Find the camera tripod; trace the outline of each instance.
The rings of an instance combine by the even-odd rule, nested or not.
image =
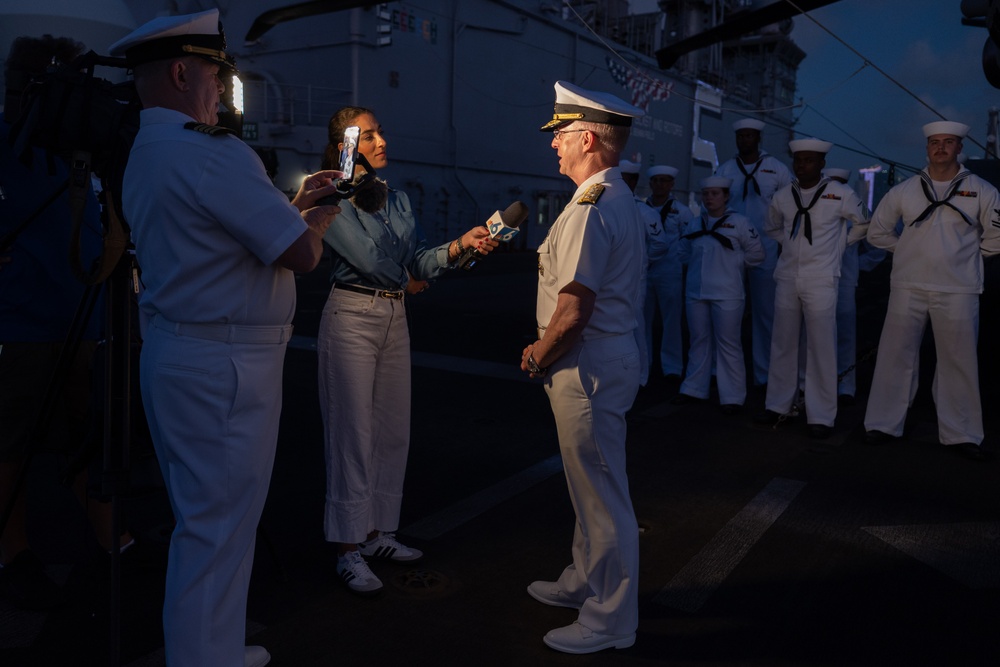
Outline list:
[[[128,488],[132,429],[132,381],[133,295],[136,291],[138,271],[132,253],[114,250],[119,256],[103,258],[109,266],[114,262],[109,274],[87,285],[77,307],[60,352],[30,426],[26,446],[15,481],[7,497],[0,498],[0,535],[6,529],[20,494],[24,491],[26,479],[37,449],[44,439],[102,292],[104,296],[103,383],[101,400],[103,416],[100,487],[101,496],[111,499],[111,533],[108,537],[111,545],[110,665],[119,665],[121,558],[118,543],[122,530],[120,498]],[[18,236],[69,188],[71,200],[79,194],[71,176],[70,182],[57,189],[37,210],[0,241],[0,248],[5,250],[12,247]],[[88,442],[81,446],[78,452],[60,472],[60,482],[69,487],[94,458]],[[115,216],[110,197],[105,209],[106,225],[123,227],[114,236],[127,238],[127,232]],[[91,187],[88,174],[83,187]]]

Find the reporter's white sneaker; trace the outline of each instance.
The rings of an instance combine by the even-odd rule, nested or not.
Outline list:
[[[365,557],[402,562],[412,562],[421,558],[424,554],[420,550],[405,546],[395,539],[395,533],[380,533],[375,539],[358,544],[358,551]]]
[[[374,595],[381,591],[383,584],[371,571],[366,561],[358,551],[349,551],[338,559],[336,569],[338,574],[349,590],[360,595],[367,596]]]

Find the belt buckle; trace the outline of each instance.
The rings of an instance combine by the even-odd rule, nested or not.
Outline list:
[[[399,299],[403,294],[386,290],[382,290],[377,293],[381,298],[394,299]]]

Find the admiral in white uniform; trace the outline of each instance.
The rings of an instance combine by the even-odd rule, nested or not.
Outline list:
[[[778,244],[764,234],[768,207],[775,192],[791,183],[792,177],[787,166],[760,148],[761,133],[766,124],[756,119],[744,119],[733,123],[738,154],[718,167],[716,175],[731,179],[733,196],[729,205],[736,212],[746,216],[757,229],[766,253],[765,262],[748,270],[748,277],[752,330],[753,379],[755,384],[764,386],[768,381],[772,329],[774,316],[775,281],[773,276],[778,257]]]
[[[890,295],[865,419],[866,441],[875,445],[902,434],[921,342],[928,319],[933,326],[937,363],[932,391],[937,412],[939,440],[954,451],[974,459],[987,458],[980,446],[984,437],[977,362],[979,296],[983,290],[983,257],[1000,253],[1000,196],[995,188],[959,165],[958,157],[969,126],[954,122],[938,121],[924,125],[928,163],[924,170],[891,189],[877,205],[868,234],[869,243],[894,253]]]
[[[338,208],[313,206],[317,199],[334,191],[332,170],[308,177],[292,204],[270,181],[256,153],[228,131],[215,126],[224,73],[232,74],[236,65],[226,53],[217,9],[196,14],[154,19],[110,47],[112,55],[124,55],[135,72],[136,88],[142,102],[141,125],[130,155],[123,185],[124,212],[130,224],[145,287],[139,306],[151,321],[140,356],[140,384],[151,435],[176,522],[170,541],[163,616],[166,663],[172,667],[259,667],[270,660],[262,647],[244,647],[247,591],[253,562],[256,530],[267,493],[275,451],[281,403],[282,366],[295,306],[294,271],[310,271],[322,257],[321,237]]]
[[[658,215],[662,233],[653,235],[648,241],[649,266],[647,277],[647,294],[644,308],[647,346],[652,357],[652,333],[656,309],[660,312],[662,327],[660,354],[661,369],[664,376],[681,375],[683,371],[683,312],[684,306],[683,265],[680,260],[678,243],[682,230],[693,217],[689,207],[677,201],[671,194],[679,171],[675,167],[658,164],[647,171],[652,194],[646,201]]]
[[[683,403],[685,398],[708,399],[713,370],[713,355],[720,402],[724,413],[731,414],[738,412],[746,397],[746,369],[741,339],[741,328],[745,297],[744,276],[746,268],[764,262],[765,252],[755,229],[746,218],[729,208],[731,180],[723,177],[709,177],[700,182],[705,213],[686,226],[680,245],[682,261],[688,265],[686,289],[686,304],[691,341],[686,376],[673,403]]]
[[[628,138],[632,118],[644,112],[609,94],[584,90],[568,82],[555,83],[556,96],[554,118],[541,129],[552,132],[552,146],[560,157],[560,170],[578,186],[576,192],[539,247],[537,318],[540,339],[523,349],[521,369],[544,379],[558,431],[559,444],[571,499],[577,518],[571,561],[557,581],[535,581],[527,588],[530,595],[543,603],[580,609],[578,621],[545,634],[544,643],[557,650],[570,653],[588,653],[608,648],[625,648],[633,645],[638,621],[638,528],[629,494],[625,457],[626,429],[625,412],[631,407],[639,386],[640,357],[634,334],[641,315],[641,261],[644,241],[633,196],[619,174],[619,156]]]
[[[846,245],[864,239],[868,224],[867,210],[853,190],[838,182],[823,178],[822,171],[831,143],[814,139],[801,139],[789,142],[797,181],[775,193],[770,205],[766,233],[782,246],[776,268],[775,316],[771,352],[771,364],[764,412],[755,417],[756,423],[773,424],[790,411],[798,390],[799,351],[801,327],[805,327],[806,352],[805,405],[810,437],[825,438],[832,432],[837,410],[836,313],[842,257]]]

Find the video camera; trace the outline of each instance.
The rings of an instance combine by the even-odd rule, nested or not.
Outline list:
[[[91,51],[74,60],[42,75],[31,77],[21,86],[20,109],[11,109],[9,103],[5,107],[5,117],[12,123],[10,137],[15,155],[24,163],[31,164],[33,146],[68,158],[81,151],[89,154],[89,169],[100,176],[105,187],[116,193],[116,208],[120,213],[120,187],[131,146],[139,126],[139,101],[132,83],[115,84],[94,75],[97,65],[119,68],[126,68],[125,59],[103,57]]]

